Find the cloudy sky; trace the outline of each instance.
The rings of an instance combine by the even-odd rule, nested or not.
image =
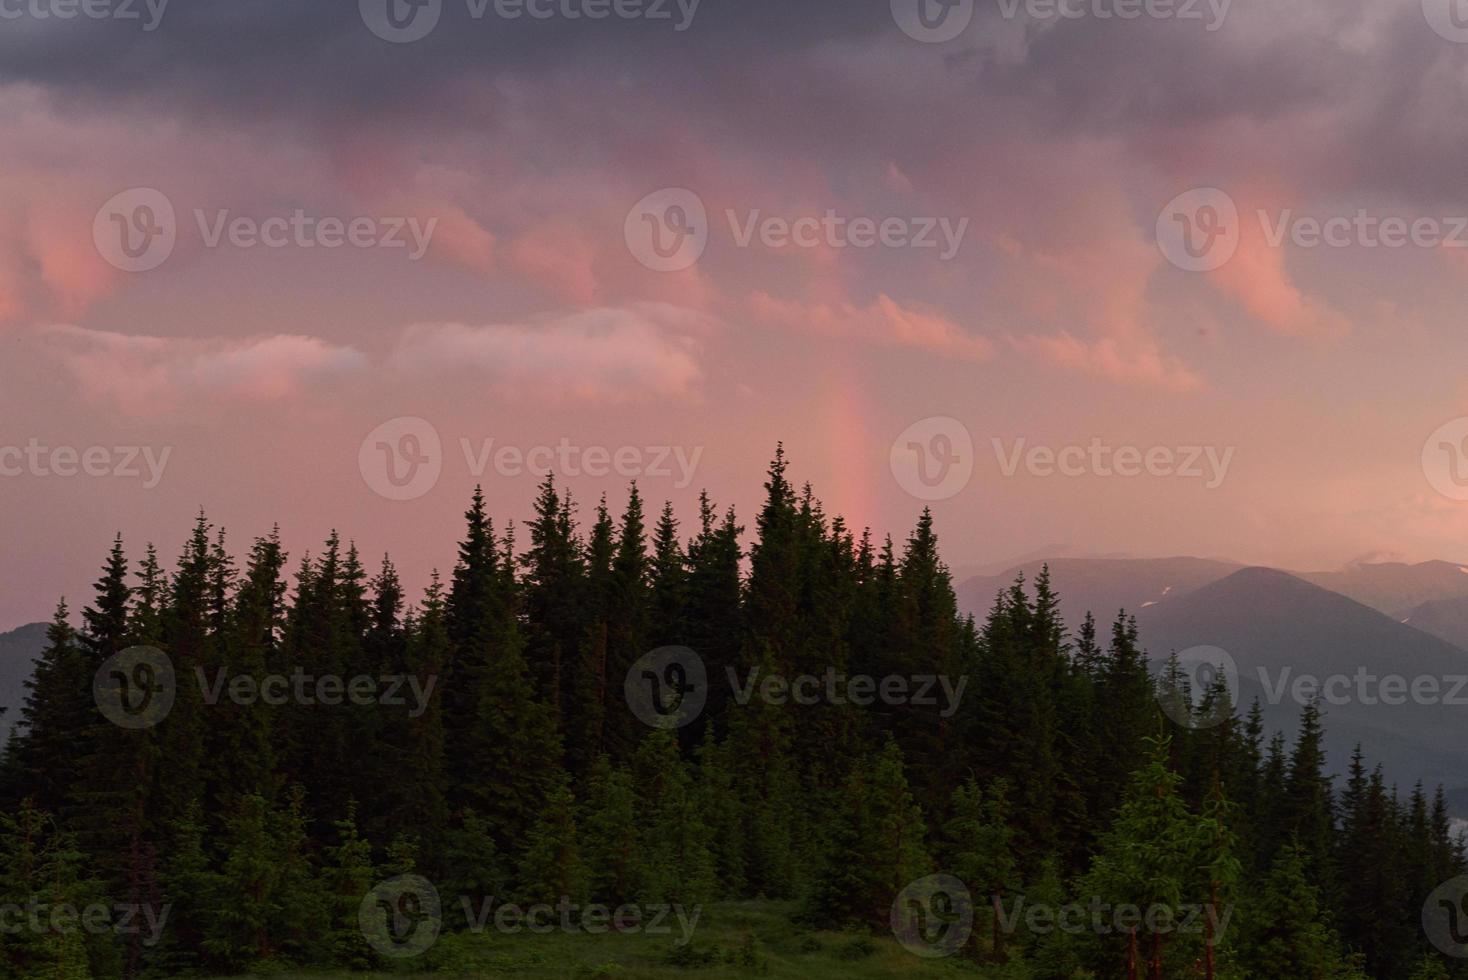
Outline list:
[[[83,602],[112,533],[174,555],[200,507],[242,547],[277,521],[296,557],[336,527],[371,557],[389,550],[415,583],[448,563],[469,490],[482,481],[498,515],[524,519],[543,465],[565,469],[586,515],[603,489],[620,509],[628,476],[692,520],[700,487],[752,517],[764,466],[779,440],[833,513],[900,536],[930,501],[951,563],[960,569],[1039,549],[1213,556],[1316,569],[1364,557],[1468,560],[1465,437],[1468,433],[1468,293],[1468,12],[1452,0],[951,0],[542,0],[361,0],[361,4],[262,0],[0,0],[0,629],[46,616],[61,593]]]

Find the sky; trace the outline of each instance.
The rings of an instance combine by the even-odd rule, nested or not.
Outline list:
[[[632,478],[655,507],[669,499],[691,530],[701,488],[752,522],[767,464],[779,442],[830,512],[900,539],[931,505],[948,562],[958,571],[1034,551],[1215,556],[1309,570],[1360,560],[1468,560],[1468,183],[1468,11],[1456,0],[700,0],[372,0],[332,4],[277,0],[0,0],[0,629],[47,617],[59,596],[84,604],[112,536],[174,556],[201,508],[240,553],[276,523],[297,560],[336,528],[373,562],[386,551],[415,585],[449,565],[472,486],[481,482],[497,519],[524,521],[543,471],[556,468],[588,519],[601,493],[619,511]]]

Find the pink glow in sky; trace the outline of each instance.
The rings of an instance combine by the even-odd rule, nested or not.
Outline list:
[[[374,35],[354,5],[200,2],[168,9],[152,30],[121,20],[0,20],[0,630],[47,616],[59,595],[83,602],[113,533],[173,556],[200,507],[242,547],[277,521],[295,558],[337,528],[370,557],[388,550],[413,583],[448,565],[469,491],[481,481],[499,520],[525,518],[539,476],[495,461],[577,450],[569,484],[588,513],[603,489],[619,510],[631,471],[654,504],[669,498],[691,527],[700,488],[752,519],[766,462],[783,439],[798,478],[852,524],[902,535],[929,500],[892,466],[894,440],[916,423],[924,453],[945,450],[941,418],[957,419],[972,444],[965,482],[929,493],[949,562],[958,568],[1052,546],[1102,553],[1220,556],[1293,568],[1324,568],[1362,557],[1468,559],[1468,511],[1429,436],[1468,411],[1468,114],[1468,47],[1430,0],[1330,0],[1228,5],[1221,23],[1174,18],[1041,17],[981,2],[960,36],[930,44],[904,33],[887,2],[703,2],[683,31],[658,21],[480,20],[451,0],[428,37],[399,44]],[[1112,449],[1232,452],[1223,478],[1054,471],[1005,460],[1096,443]],[[404,500],[364,468],[369,433],[400,418],[422,419],[437,438],[436,478]],[[1211,187],[1235,210],[1231,258],[1203,272],[1178,267],[1169,201]],[[690,230],[703,252],[670,272],[651,267],[635,204],[672,188],[693,195],[703,214],[655,210],[667,247]],[[167,257],[133,272],[116,236],[159,230],[158,195],[172,211]],[[422,449],[421,430],[399,423],[389,447]],[[1215,214],[1184,214],[1199,244]],[[1414,239],[1392,246],[1391,217]],[[137,476],[113,475],[131,451]]]

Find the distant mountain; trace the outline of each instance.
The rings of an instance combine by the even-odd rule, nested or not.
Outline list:
[[[1403,622],[1415,628],[1436,636],[1464,649],[1468,649],[1468,596],[1427,601],[1409,612],[1403,617]]]
[[[32,674],[35,662],[45,647],[47,623],[33,623],[0,635],[0,707],[7,709],[0,716],[0,746],[2,746],[16,720],[25,695],[24,683]]]
[[[1431,561],[1415,564],[1396,563],[1360,563],[1332,572],[1299,573],[1299,578],[1346,596],[1400,620],[1411,614],[1413,610],[1427,602],[1449,599],[1468,599],[1468,566],[1442,561]]]
[[[1338,674],[1353,679],[1343,691],[1348,703],[1323,705],[1330,767],[1337,772],[1344,771],[1355,743],[1360,742],[1371,762],[1383,764],[1388,779],[1406,790],[1419,778],[1430,786],[1440,782],[1450,790],[1468,789],[1468,746],[1458,736],[1468,706],[1441,703],[1451,692],[1468,701],[1468,685],[1453,693],[1454,680],[1445,682],[1438,704],[1363,703],[1355,678],[1363,668],[1369,675],[1448,678],[1468,675],[1468,652],[1347,597],[1283,572],[1262,568],[1248,568],[1139,613],[1141,638],[1157,664],[1172,652],[1203,645],[1222,647],[1235,659],[1241,671],[1240,700],[1243,711],[1258,696],[1270,727],[1294,734],[1302,705],[1279,686],[1307,674],[1323,679]],[[1366,688],[1371,697],[1383,693],[1374,682]]]
[[[1243,568],[1237,563],[1207,559],[1178,557],[1158,559],[1066,558],[1034,559],[992,575],[972,577],[957,584],[959,607],[981,619],[989,611],[998,592],[1008,589],[1019,573],[1029,582],[1048,563],[1054,588],[1061,597],[1061,611],[1068,628],[1077,629],[1088,610],[1094,613],[1101,630],[1108,629],[1120,608],[1132,613],[1159,603],[1179,597]]]
[[[975,577],[989,577],[1001,575],[1013,569],[1045,561],[1055,561],[1059,559],[1096,559],[1119,560],[1134,558],[1129,554],[1114,552],[1098,552],[1069,545],[1058,544],[1036,549],[995,562],[957,566],[952,570],[956,581],[963,581]]]

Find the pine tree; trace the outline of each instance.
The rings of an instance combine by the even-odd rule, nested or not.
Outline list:
[[[409,829],[432,848],[437,846],[449,820],[448,783],[445,762],[446,749],[443,682],[451,652],[441,582],[434,572],[418,615],[406,626],[400,670],[417,683],[401,707],[378,711],[386,724],[381,737],[394,749],[383,772],[383,798],[374,809],[380,838]],[[414,703],[413,690],[422,692],[423,703]]]
[[[345,817],[335,824],[337,844],[327,848],[322,877],[325,888],[329,923],[327,934],[333,961],[357,969],[370,968],[374,962],[374,956],[362,932],[359,916],[362,901],[376,884],[378,873],[373,863],[371,844],[360,837],[357,826],[355,804],[349,804]]]
[[[743,556],[740,540],[744,530],[731,507],[720,520],[708,495],[700,496],[700,531],[689,545],[686,616],[688,625],[686,643],[703,661],[711,684],[705,711],[716,727],[711,731],[722,735],[730,698],[729,686],[723,682],[728,668],[740,666],[745,633],[742,597],[741,563]]]
[[[566,764],[569,771],[578,776],[585,774],[595,761],[608,750],[608,715],[619,715],[614,727],[621,731],[627,711],[620,698],[620,688],[609,661],[609,620],[618,601],[616,579],[613,568],[616,551],[616,529],[603,496],[597,507],[597,516],[585,549],[586,583],[586,632],[582,638],[572,685],[570,708],[567,715]]]
[[[84,851],[92,856],[91,874],[100,880],[113,900],[137,907],[158,902],[157,859],[154,841],[150,838],[147,816],[154,775],[159,764],[156,733],[150,728],[131,729],[114,725],[94,704],[88,712],[85,727],[77,733],[73,751],[77,775],[62,817]],[[109,659],[132,645],[132,589],[127,585],[128,565],[119,533],[107,558],[93,605],[84,610],[85,633],[81,636],[88,671],[95,675]],[[143,954],[141,933],[133,933],[126,938],[125,968],[130,975],[138,972]]]
[[[24,683],[27,694],[19,715],[18,729],[9,750],[15,798],[29,797],[41,811],[56,812],[63,806],[76,784],[74,737],[90,725],[94,708],[91,701],[92,677],[75,631],[70,625],[67,603],[60,600],[47,632],[47,644],[39,656],[33,676]]]
[[[1168,738],[1150,740],[1150,760],[1133,775],[1127,794],[1110,829],[1102,837],[1091,868],[1082,882],[1081,893],[1099,897],[1106,905],[1177,910],[1185,902],[1201,904],[1210,898],[1199,886],[1199,870],[1209,864],[1212,838],[1209,827],[1190,814],[1180,794],[1181,777],[1166,766],[1171,748]],[[1126,937],[1103,937],[1106,972],[1118,975],[1137,968],[1136,956],[1146,960],[1148,977],[1158,980],[1181,963],[1192,963],[1200,952],[1183,937],[1163,930],[1147,930],[1145,923]]]
[[[637,822],[642,831],[638,853],[640,874],[637,882],[640,900],[649,904],[675,902],[690,906],[708,901],[713,894],[715,871],[708,833],[688,771],[682,759],[674,732],[662,728],[646,735],[630,763],[633,790],[638,802]]]
[[[577,825],[581,828],[581,849],[586,871],[588,893],[593,901],[616,905],[632,900],[641,893],[644,870],[642,866],[643,842],[638,822],[636,792],[629,772],[612,765],[606,756],[602,756],[593,767],[586,782],[585,799]]]
[[[1345,966],[1339,953],[1337,938],[1325,923],[1318,889],[1310,882],[1306,854],[1299,846],[1291,845],[1282,850],[1254,899],[1242,913],[1244,937],[1239,958],[1248,976],[1298,977],[1302,980],[1325,980],[1342,975]]]
[[[1082,964],[1076,937],[1064,928],[1054,928],[1046,932],[1039,932],[1029,937],[1029,958],[1035,980],[1071,980],[1082,973]],[[1027,904],[1044,909],[1060,909],[1068,903],[1057,858],[1048,858],[1040,864],[1040,873],[1034,885],[1026,891]]]
[[[585,900],[585,870],[581,860],[575,812],[576,805],[568,780],[562,777],[551,791],[539,821],[530,828],[527,846],[518,870],[518,893],[523,903],[556,905],[564,898],[575,904]]]
[[[607,688],[618,691],[634,663],[650,649],[647,644],[650,616],[649,564],[646,553],[646,536],[641,496],[635,483],[630,487],[628,503],[620,523],[611,572],[612,601],[607,609],[606,660]],[[614,759],[628,759],[647,727],[622,703],[617,703],[606,710],[606,748]]]
[[[270,959],[276,949],[270,928],[279,918],[278,870],[268,803],[258,795],[242,796],[225,826],[222,844],[224,856],[219,873],[218,888],[208,896],[206,936],[201,944],[211,961],[231,971],[241,971],[258,961]]]
[[[269,929],[277,956],[295,962],[318,963],[329,962],[333,951],[322,939],[329,934],[331,908],[324,884],[318,874],[313,858],[313,842],[309,834],[305,791],[297,785],[286,792],[284,805],[273,810],[267,821],[273,845],[275,872],[276,913]]]
[[[161,650],[170,658],[177,683],[175,701],[164,723],[157,727],[160,764],[154,794],[149,798],[150,819],[162,825],[193,803],[207,798],[203,772],[209,721],[200,686],[192,681],[200,668],[211,674],[222,666],[218,648],[219,637],[211,631],[214,602],[213,588],[218,579],[210,524],[201,512],[183,549],[169,589],[169,600],[163,613]],[[212,813],[218,823],[228,819],[228,814]]]
[[[653,554],[650,567],[651,593],[647,644],[653,648],[669,645],[686,645],[688,638],[686,616],[689,582],[689,568],[679,537],[679,524],[670,501],[665,503],[653,532],[652,545]]]
[[[18,913],[38,905],[43,913],[39,921],[48,927],[40,930],[24,925],[18,929],[8,928],[5,944],[0,944],[0,974],[19,978],[42,977],[60,980],[89,980],[93,975],[93,959],[76,923],[65,929],[44,918],[44,911],[60,906],[81,909],[100,896],[92,882],[83,880],[82,871],[86,855],[76,848],[74,840],[59,830],[51,817],[26,801],[14,814],[0,813],[0,900],[11,913],[6,917],[14,923]]]
[[[992,908],[991,933],[991,948],[995,961],[1002,962],[1004,958],[1000,910],[1019,886],[1018,870],[1013,851],[1014,833],[1008,822],[1007,790],[1003,782],[996,783],[987,794],[971,779],[955,791],[952,806],[953,814],[944,828],[946,858],[953,874],[965,883],[976,897],[977,908]]]
[[[746,826],[743,801],[736,790],[733,774],[727,758],[729,747],[715,738],[712,719],[705,726],[704,736],[698,750],[696,789],[702,822],[709,832],[709,848],[713,862],[716,892],[720,897],[740,896],[746,893],[746,862],[750,847],[744,837]]]
[[[1332,903],[1337,895],[1332,843],[1335,830],[1334,802],[1330,776],[1326,772],[1323,729],[1318,705],[1312,703],[1303,708],[1300,728],[1290,760],[1286,793],[1286,826],[1301,849],[1307,875],[1322,891]]]
[[[444,833],[440,871],[435,879],[444,882],[444,894],[469,899],[475,908],[486,899],[502,894],[508,877],[503,858],[496,846],[491,826],[471,809],[460,812]]]
[[[796,539],[797,508],[794,491],[786,476],[788,463],[780,444],[769,467],[765,502],[756,519],[756,540],[750,550],[750,572],[747,585],[745,612],[751,634],[768,647],[775,665],[782,671],[787,669],[798,638],[797,608],[799,587],[799,562]]]
[[[926,827],[907,785],[900,748],[890,740],[868,768],[856,768],[846,788],[844,810],[835,816],[830,850],[814,886],[807,913],[821,925],[860,924],[875,930],[887,926],[893,901],[907,885],[932,871],[925,845]]]
[[[202,965],[201,952],[212,925],[210,911],[215,898],[223,886],[222,877],[211,868],[204,844],[204,817],[196,800],[172,820],[168,836],[172,843],[164,856],[161,877],[163,893],[172,910],[168,927],[154,963],[167,975],[181,975],[197,969]]]
[[[243,704],[226,697],[211,708],[209,754],[205,766],[209,797],[219,812],[231,812],[241,796],[254,794],[271,801],[277,792],[275,751],[272,739],[274,721],[272,708],[262,697]],[[220,669],[227,669],[230,677],[246,676],[258,684],[280,663],[279,643],[284,626],[286,585],[282,577],[286,557],[277,531],[254,542],[242,585],[234,602],[233,617],[237,627],[219,643],[223,653]]]
[[[540,697],[550,705],[557,729],[563,731],[567,697],[574,688],[573,668],[584,632],[583,611],[584,571],[580,547],[576,537],[572,500],[557,491],[553,477],[546,477],[535,503],[535,519],[530,523],[531,547],[519,560],[523,571],[523,599],[526,616],[525,656]]]

